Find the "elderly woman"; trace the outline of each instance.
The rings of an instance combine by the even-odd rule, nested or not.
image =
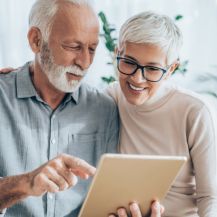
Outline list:
[[[120,31],[119,44],[117,50],[117,65],[119,72],[119,82],[112,85],[108,90],[118,104],[121,121],[121,128],[120,149],[121,153],[155,155],[169,155],[186,156],[188,160],[182,169],[162,203],[165,207],[165,212],[163,216],[172,217],[212,217],[217,216],[217,178],[216,139],[214,133],[214,128],[213,121],[208,108],[198,95],[187,90],[182,89],[170,84],[167,81],[178,65],[178,60],[179,52],[182,42],[182,36],[180,30],[169,17],[151,12],[143,12],[131,18],[125,22]],[[126,214],[118,216],[128,216]]]

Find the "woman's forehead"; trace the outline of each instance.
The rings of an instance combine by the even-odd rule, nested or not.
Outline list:
[[[133,59],[134,59],[141,64],[154,63],[162,65],[165,65],[166,63],[167,57],[165,53],[160,46],[155,45],[151,44],[137,43],[129,42],[125,42],[119,51],[119,54],[123,56],[129,57]]]

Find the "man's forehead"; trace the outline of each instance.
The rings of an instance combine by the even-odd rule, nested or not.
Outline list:
[[[98,18],[96,13],[95,12],[90,6],[83,4],[79,5],[73,4],[69,2],[67,2],[63,1],[65,2],[60,4],[57,12],[55,16],[56,19],[58,19],[62,18],[62,20],[66,19],[66,18],[77,21],[81,20],[82,17],[86,18],[91,21],[98,22]]]
[[[96,15],[92,9],[87,6],[83,5],[79,5],[68,4],[70,5],[66,7],[66,5],[62,5],[57,12],[54,18],[53,25],[52,25],[55,31],[59,31],[57,30],[64,31],[68,30],[81,31],[85,31],[86,29],[89,31],[98,31],[99,26],[98,19]]]

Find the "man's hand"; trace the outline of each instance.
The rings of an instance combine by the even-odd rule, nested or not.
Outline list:
[[[6,67],[8,68],[0,68],[0,75],[2,73],[6,74],[11,72],[15,70],[17,70],[11,67]]]
[[[42,195],[47,192],[55,193],[56,192],[65,190],[71,187],[76,185],[77,181],[77,176],[83,179],[87,179],[90,176],[94,175],[96,169],[83,160],[66,154],[62,154],[52,160],[48,161],[48,162],[32,172],[28,173],[29,181],[29,186],[27,194],[33,196],[38,196]]]
[[[164,207],[160,205],[158,201],[154,201],[156,202],[152,203],[151,208],[151,216],[149,217],[161,217],[161,215],[164,211]],[[130,216],[135,217],[142,217],[142,215],[139,207],[137,203],[132,203],[129,207],[131,214]],[[112,214],[108,216],[110,217],[128,217],[126,210],[124,208],[120,208],[117,210],[117,214]]]
[[[31,172],[24,174],[13,176],[5,177],[0,179],[0,210],[7,208],[24,199],[29,196],[40,196],[48,192],[52,192],[52,193],[65,190],[66,189],[76,185],[77,181],[77,177],[84,179],[86,179],[90,176],[94,175],[96,170],[93,166],[89,165],[86,161],[66,154],[62,154],[49,161],[35,170]]]

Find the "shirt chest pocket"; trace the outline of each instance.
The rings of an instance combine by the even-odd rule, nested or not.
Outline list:
[[[92,134],[76,134],[70,135],[68,147],[68,153],[72,155],[80,158],[84,160],[93,165],[96,165],[96,163],[101,154],[105,152],[105,145],[103,141],[105,141],[104,134],[96,133]]]

